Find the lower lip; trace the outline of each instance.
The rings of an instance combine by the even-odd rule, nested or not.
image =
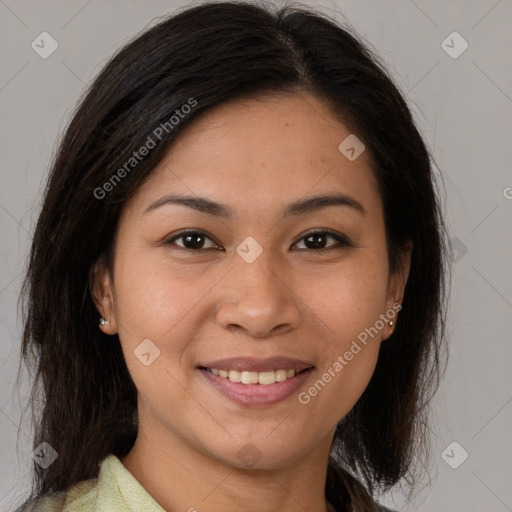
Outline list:
[[[276,404],[284,400],[294,393],[304,382],[314,370],[314,366],[297,374],[292,378],[288,378],[284,381],[268,385],[254,384],[246,384],[233,382],[226,378],[216,376],[209,371],[204,369],[199,369],[201,373],[211,384],[228,398],[239,405],[248,406],[263,406]]]

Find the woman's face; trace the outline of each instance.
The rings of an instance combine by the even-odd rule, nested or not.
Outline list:
[[[139,427],[154,432],[161,444],[167,438],[231,465],[242,467],[257,462],[258,468],[275,468],[290,464],[316,449],[328,454],[335,425],[351,410],[369,382],[377,360],[380,343],[392,333],[387,320],[396,318],[393,304],[401,301],[407,270],[389,275],[382,202],[366,150],[354,159],[361,147],[343,142],[351,133],[320,100],[305,94],[226,103],[191,123],[165,158],[123,210],[118,229],[112,276],[100,269],[96,275],[95,299],[99,309],[111,323],[101,328],[108,333],[118,332],[127,366],[139,393]],[[278,370],[307,368],[305,372],[272,384],[245,384],[236,380],[270,382],[292,375]],[[171,195],[191,198],[189,206],[166,201]],[[316,196],[336,196],[340,201],[322,202],[307,202]],[[202,368],[224,369],[232,380]],[[266,359],[276,357],[289,360],[264,364]],[[308,237],[310,230],[320,231],[320,235]],[[197,234],[179,236],[185,230]],[[263,375],[250,370],[264,369]]]

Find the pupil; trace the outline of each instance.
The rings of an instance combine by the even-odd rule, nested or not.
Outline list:
[[[185,246],[192,248],[194,248],[201,247],[204,240],[201,234],[197,233],[193,234],[190,234],[185,236],[184,241],[185,239]],[[191,240],[193,240],[196,239],[196,242],[191,242]],[[198,238],[201,241],[197,242]]]
[[[309,235],[306,239],[306,243],[307,243],[314,240],[315,239],[320,239],[320,241],[315,242],[311,242],[313,247],[308,247],[311,248],[322,248],[325,243],[325,238],[326,238],[324,234],[311,234],[313,235]]]

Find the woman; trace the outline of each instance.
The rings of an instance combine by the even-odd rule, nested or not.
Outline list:
[[[121,50],[104,68],[75,112],[53,165],[32,247],[24,289],[26,320],[22,352],[35,367],[45,402],[36,423],[34,491],[20,510],[357,511],[385,510],[373,498],[402,480],[414,482],[416,461],[426,444],[425,407],[439,381],[444,309],[444,233],[428,152],[402,96],[377,60],[360,41],[333,21],[307,10],[228,2],[196,6],[158,23]]]

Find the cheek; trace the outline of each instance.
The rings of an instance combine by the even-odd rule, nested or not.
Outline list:
[[[116,297],[116,318],[119,322],[119,332],[129,339],[154,336],[155,340],[160,340],[184,317],[190,308],[190,304],[197,300],[201,293],[197,286],[197,282],[190,280],[185,274],[171,271],[162,258],[149,258],[143,254],[138,254],[135,250],[130,257],[129,248],[119,260],[116,269],[115,283]],[[203,284],[208,285],[207,277]]]
[[[306,391],[305,402],[309,397],[322,394],[319,402],[332,403],[334,416],[343,417],[355,404],[363,392],[372,376],[378,357],[382,333],[386,325],[380,316],[386,312],[387,284],[387,259],[383,259],[378,252],[360,252],[360,258],[346,261],[340,264],[326,277],[317,278],[315,287],[302,285],[302,293],[309,310],[313,313],[312,318],[316,325],[315,344],[318,348],[319,364],[318,378],[321,382]]]
[[[115,278],[116,300],[116,318],[121,345],[128,370],[134,382],[144,406],[151,409],[153,415],[159,416],[166,411],[160,405],[172,403],[176,406],[187,403],[183,370],[181,366],[182,355],[187,346],[189,340],[193,335],[186,320],[191,308],[200,300],[201,292],[186,277],[171,275],[160,263],[139,257],[128,258],[128,252],[125,258],[120,258]]]
[[[301,278],[301,296],[306,304],[323,324],[339,342],[339,349],[341,349],[361,332],[375,324],[381,314],[385,312],[387,295],[387,260],[383,262],[381,257],[375,257],[371,252],[363,257],[340,263],[332,267],[331,271],[313,277]]]
[[[315,304],[313,310],[316,329],[314,337],[318,362],[318,372],[315,381],[299,395],[299,402],[328,416],[333,424],[337,422],[351,410],[364,392],[373,374],[378,358],[382,333],[384,324],[380,317],[385,311],[385,294],[381,289],[385,288],[385,284],[370,278],[366,279],[359,275],[345,276],[345,281],[339,285],[332,283],[324,288],[324,292],[308,298],[310,304]],[[326,407],[330,412],[326,413]]]
[[[119,259],[116,263],[115,287],[116,293],[116,318],[121,344],[128,369],[137,387],[143,395],[162,397],[165,390],[174,389],[173,395],[179,403],[182,388],[177,382],[185,385],[187,377],[186,371],[190,348],[194,348],[190,342],[197,335],[197,331],[211,319],[211,290],[222,277],[222,273],[214,271],[201,272],[200,266],[180,267],[170,264],[162,253],[149,254],[138,254],[135,249],[132,255],[127,247],[123,252],[119,251]],[[143,341],[148,339],[157,346],[159,353],[158,358],[149,366],[144,366],[136,356]]]

